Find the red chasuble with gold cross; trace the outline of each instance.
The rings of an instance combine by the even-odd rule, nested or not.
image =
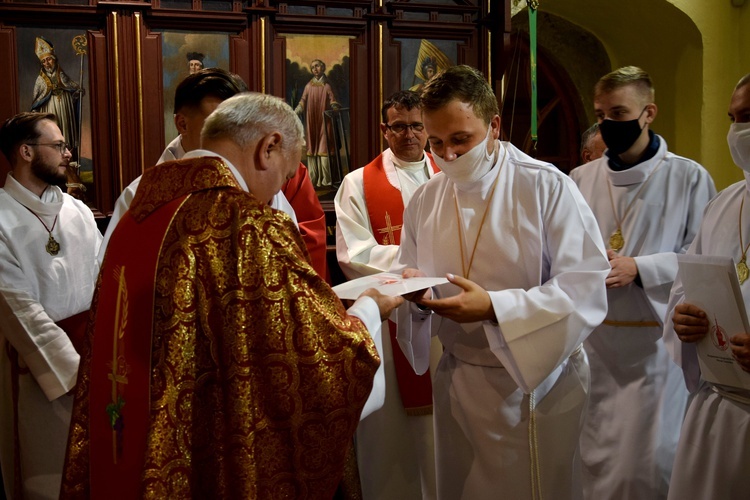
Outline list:
[[[399,245],[403,219],[404,206],[401,191],[392,185],[387,178],[381,155],[363,168],[363,189],[369,217],[374,237],[380,245]],[[431,375],[429,371],[422,375],[416,374],[398,345],[396,337],[397,325],[391,320],[388,321],[395,369],[401,400],[407,414],[414,415],[428,414],[432,412],[432,394]],[[428,152],[428,161],[434,164]]]
[[[146,171],[130,210],[114,232],[103,265],[93,303],[94,313],[87,334],[88,354],[81,361],[63,479],[61,498],[296,498],[331,499],[341,479],[347,454],[379,362],[376,348],[362,322],[347,313],[331,288],[308,263],[301,238],[292,221],[240,189],[230,170],[217,158],[199,158],[165,163]]]

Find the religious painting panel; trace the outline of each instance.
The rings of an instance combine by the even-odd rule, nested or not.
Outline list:
[[[201,33],[177,31],[163,31],[161,35],[162,67],[164,114],[164,136],[166,145],[179,135],[173,120],[174,108],[174,97],[176,88],[185,77],[201,69],[215,67],[231,71],[230,64],[230,33]]]
[[[401,45],[401,81],[400,88],[413,90],[419,92],[427,81],[439,72],[457,63],[458,49],[459,42],[454,40],[399,38],[394,39]]]
[[[101,166],[95,165],[92,145],[91,92],[89,73],[89,40],[86,28],[17,27],[16,32],[17,63],[19,111],[34,111],[54,114],[72,156],[68,167],[67,180],[61,187],[93,208],[96,207],[96,184],[94,178]]]
[[[308,168],[309,174],[320,199],[332,199],[344,176],[350,170],[350,59],[350,40],[355,37],[342,35],[284,34],[286,48],[285,61],[286,68],[285,99],[297,113],[304,126],[307,144],[302,154],[302,160]]]

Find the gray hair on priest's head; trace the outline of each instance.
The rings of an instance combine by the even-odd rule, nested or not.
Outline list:
[[[750,73],[749,73],[745,75],[744,75],[735,86],[735,90],[737,90],[745,86],[746,85],[750,84]]]
[[[245,148],[258,141],[270,133],[279,132],[283,136],[282,147],[285,154],[298,153],[305,143],[305,139],[303,125],[291,107],[281,99],[270,95],[252,92],[245,92],[236,95],[222,102],[216,109],[205,121],[201,134],[202,141],[217,139],[230,139],[241,147]]]

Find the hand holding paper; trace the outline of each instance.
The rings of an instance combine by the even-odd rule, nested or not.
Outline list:
[[[404,299],[397,296],[395,297],[383,294],[374,288],[368,288],[362,292],[360,296],[368,296],[375,300],[379,310],[381,321],[385,321],[390,315],[392,311],[403,303]]]
[[[684,341],[682,335],[687,334],[686,339],[692,339],[692,335],[700,332],[698,322],[677,315],[692,312],[686,316],[700,317],[695,315],[696,309],[705,313],[705,318],[709,323],[706,334],[695,344],[699,360],[702,378],[708,382],[750,390],[750,338],[748,338],[748,319],[735,265],[731,257],[699,255],[678,255],[679,275],[684,289],[685,303],[692,304],[695,309],[675,308],[675,331],[680,339]],[[746,347],[745,340],[749,341]]]
[[[432,298],[431,288],[425,288],[403,296],[406,300],[422,305],[421,301],[425,298]],[[418,269],[412,268],[407,268],[402,271],[402,278],[408,279],[418,277],[426,277],[425,273],[424,273]]]
[[[734,358],[744,371],[750,372],[750,335],[746,334],[739,334],[731,337],[730,341],[732,345],[731,346],[732,354]]]
[[[477,284],[465,278],[448,274],[448,281],[462,288],[461,292],[457,295],[441,299],[422,299],[421,304],[432,309],[435,313],[459,323],[465,323],[496,319],[489,294]]]
[[[708,332],[709,326],[709,322],[705,313],[702,309],[692,304],[683,303],[677,305],[674,310],[673,319],[675,333],[682,342],[691,343],[697,342],[703,339]]]

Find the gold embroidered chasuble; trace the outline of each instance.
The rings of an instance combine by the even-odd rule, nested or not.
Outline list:
[[[96,312],[87,330],[88,356],[81,362],[62,490],[63,498],[122,497],[165,498],[331,498],[342,476],[346,455],[379,362],[375,346],[361,321],[347,313],[335,294],[310,266],[301,237],[289,218],[271,209],[240,188],[226,165],[219,158],[199,158],[165,163],[147,170],[128,214],[115,232],[106,254],[92,307]],[[129,290],[129,274],[151,283],[144,289]],[[127,467],[127,454],[140,446],[136,467]],[[133,310],[133,304],[153,301],[150,310]],[[154,229],[153,220],[165,220],[161,233]],[[145,328],[137,328],[153,310],[153,318]],[[96,435],[106,422],[102,439]],[[147,353],[139,362],[138,349]]]

